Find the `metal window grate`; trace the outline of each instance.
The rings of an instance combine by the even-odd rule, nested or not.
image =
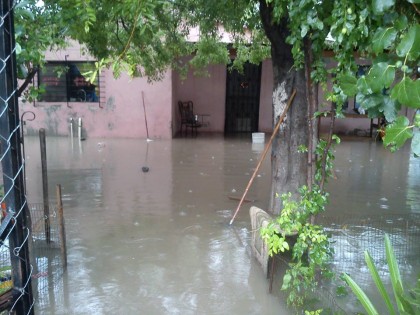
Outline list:
[[[42,101],[49,102],[99,102],[99,97],[100,93],[99,88],[99,76],[96,77],[96,81],[93,83],[87,82],[86,74],[96,71],[95,63],[90,61],[79,62],[79,61],[67,61],[63,62],[49,62],[38,72],[38,84],[45,89],[45,93],[42,94]]]

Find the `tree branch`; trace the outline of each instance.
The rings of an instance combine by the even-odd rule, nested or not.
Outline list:
[[[323,154],[321,160],[321,181],[319,187],[321,191],[323,190],[326,179],[327,174],[326,173],[326,163],[329,149],[330,149],[332,141],[333,130],[335,122],[336,115],[336,111],[334,107],[334,104],[332,102],[331,107],[331,118],[329,131],[327,141],[326,147],[324,149]]]
[[[416,3],[412,3],[412,5],[414,8],[417,14],[420,15],[420,11],[415,4]]]
[[[20,97],[25,90],[32,81],[36,74],[37,74],[39,70],[39,66],[35,66],[35,67],[31,69],[22,85],[20,86],[17,92],[17,96]]]

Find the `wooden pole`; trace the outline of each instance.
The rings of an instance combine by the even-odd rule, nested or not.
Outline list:
[[[239,211],[242,204],[251,185],[261,165],[276,134],[287,113],[289,108],[291,105],[296,94],[296,90],[293,90],[292,94],[290,97],[285,109],[284,110],[275,127],[269,141],[266,146],[254,172],[245,190],[236,210],[229,224],[232,225],[233,222],[236,216]]]
[[[46,142],[45,129],[41,128],[39,132],[40,143],[41,159],[42,179],[43,195],[44,221],[45,231],[45,238],[47,243],[50,243],[51,238],[50,235],[50,219],[49,206],[48,183],[47,165],[46,148]]]
[[[65,223],[63,209],[62,196],[61,189],[61,185],[57,185],[56,187],[57,209],[58,217],[60,240],[60,246],[63,265],[63,269],[66,269],[67,265],[67,255],[66,240],[65,227]]]
[[[147,136],[147,140],[149,140],[149,136],[148,127],[147,118],[145,104],[144,97],[144,93],[142,90],[142,100],[144,112],[145,124]]]

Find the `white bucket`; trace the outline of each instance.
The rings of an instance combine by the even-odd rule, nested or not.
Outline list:
[[[264,143],[265,141],[265,133],[259,132],[257,133],[252,133],[252,143]]]

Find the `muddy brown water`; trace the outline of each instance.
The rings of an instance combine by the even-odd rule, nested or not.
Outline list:
[[[248,211],[251,204],[267,210],[270,190],[270,158],[266,158],[247,196],[254,201],[243,205],[233,225],[228,224],[238,203],[228,197],[240,197],[262,153],[263,146],[251,143],[250,137],[227,139],[220,136],[200,136],[196,138],[151,141],[127,139],[89,139],[81,142],[67,138],[47,138],[50,199],[54,199],[56,183],[62,185],[68,248],[68,269],[58,284],[50,285],[49,291],[40,296],[36,308],[38,314],[292,314],[278,294],[268,294],[268,283],[260,267],[249,251],[250,223]],[[335,171],[336,177],[328,186],[331,193],[331,200],[327,213],[332,216],[386,213],[419,213],[420,165],[405,149],[395,155],[384,150],[380,144],[368,141],[343,142],[338,148]],[[42,202],[42,192],[38,138],[27,137],[25,141],[27,172],[27,194],[29,203]],[[149,172],[142,172],[142,166],[148,166]]]

